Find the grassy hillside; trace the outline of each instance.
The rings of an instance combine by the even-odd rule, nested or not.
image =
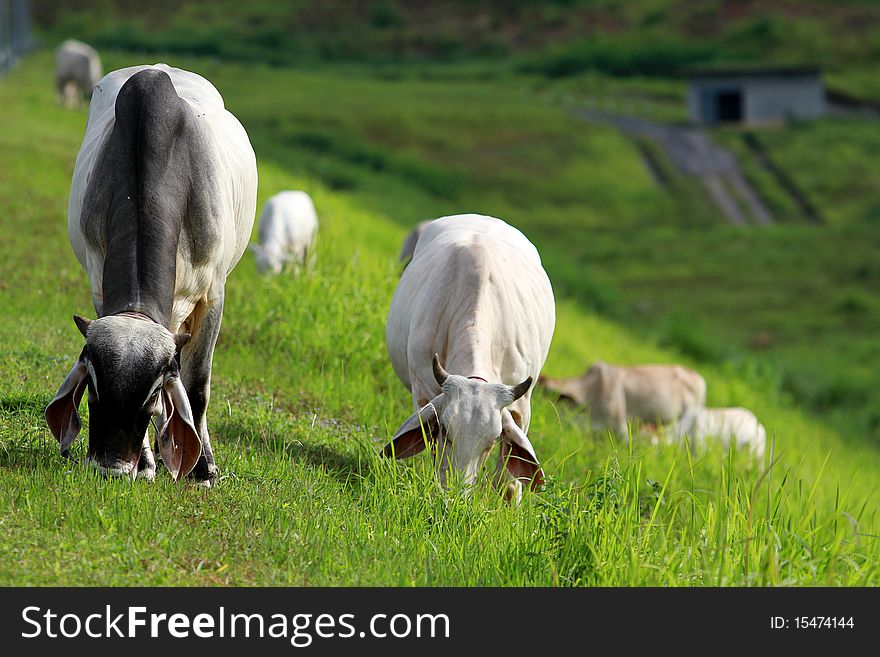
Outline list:
[[[694,362],[584,309],[583,300],[597,294],[571,259],[565,243],[597,241],[604,211],[637,228],[640,202],[665,207],[623,139],[606,129],[574,133],[558,109],[517,101],[517,87],[412,81],[382,84],[331,70],[306,74],[193,60],[171,61],[211,77],[250,133],[260,165],[260,202],[282,188],[305,188],[314,196],[321,220],[318,266],[310,276],[262,279],[248,255],[229,278],[224,324],[215,358],[210,424],[222,480],[210,491],[171,483],[163,472],[154,485],[101,479],[83,466],[84,440],[74,448],[75,464],[62,460],[41,414],[82,345],[70,314],[91,314],[87,282],[67,243],[65,209],[73,163],[85,123],[85,112],[66,112],[53,103],[48,52],[30,57],[0,84],[0,286],[0,312],[0,499],[0,584],[595,585],[876,585],[880,580],[877,507],[880,455],[858,435],[841,433],[794,408],[779,391],[774,372],[742,363],[701,364],[712,404],[742,404],[755,410],[775,440],[772,466],[717,449],[697,454],[635,440],[624,446],[585,431],[586,419],[536,394],[530,436],[549,476],[547,488],[512,509],[486,488],[468,500],[436,489],[427,457],[399,464],[377,458],[377,450],[409,412],[411,401],[391,370],[384,347],[384,319],[397,277],[396,253],[409,224],[446,211],[493,211],[520,227],[541,247],[558,294],[558,325],[546,371],[573,375],[597,357],[620,362]],[[625,180],[585,166],[597,157]],[[139,60],[116,54],[108,69]],[[581,181],[596,203],[580,203]],[[620,196],[602,190],[611,183],[625,185]],[[399,139],[393,152],[370,146]]]
[[[492,79],[428,78],[416,73],[385,79],[356,68],[321,68],[312,72],[259,68],[249,72],[248,81],[230,81],[228,97],[250,129],[259,151],[299,175],[318,179],[329,188],[355,196],[360,204],[408,227],[421,218],[468,210],[503,216],[526,229],[540,249],[557,290],[641,333],[708,363],[756,358],[779,372],[778,387],[815,412],[833,415],[838,427],[880,443],[880,406],[868,391],[880,385],[876,332],[880,324],[880,308],[870,290],[878,283],[877,236],[872,210],[880,174],[871,152],[876,125],[866,120],[828,118],[815,124],[762,132],[759,139],[809,195],[830,225],[818,227],[807,224],[778,185],[751,160],[738,132],[722,133],[720,139],[739,147],[765,195],[790,203],[787,209],[772,208],[782,226],[761,229],[728,227],[697,182],[678,179],[669,189],[656,184],[645,166],[637,144],[610,127],[585,123],[570,115],[563,94],[592,89],[604,97],[622,98],[626,87],[619,81],[593,76],[574,78],[559,90],[528,76],[507,75]],[[211,62],[206,68],[212,79],[227,80],[226,67]],[[275,106],[267,112],[263,88],[275,89]]]
[[[871,1],[774,0],[770,2],[562,0],[542,3],[497,1],[432,3],[391,0],[372,2],[206,2],[167,3],[37,1],[33,5],[38,34],[48,46],[75,35],[96,44],[113,65],[112,50],[131,49],[147,57],[207,55],[210,75],[225,75],[219,61],[263,61],[286,70],[257,67],[252,83],[237,83],[231,92],[265,153],[298,175],[315,178],[332,189],[356,194],[360,202],[400,223],[466,208],[498,214],[531,228],[559,290],[645,336],[709,362],[755,359],[778,372],[779,390],[840,428],[880,445],[880,401],[868,392],[880,385],[880,370],[869,365],[876,359],[880,306],[871,290],[880,282],[875,252],[880,168],[876,165],[877,121],[863,118],[833,118],[753,135],[832,229],[804,227],[803,211],[779,182],[759,164],[739,130],[714,131],[738,155],[747,176],[778,223],[797,226],[782,230],[730,230],[698,181],[677,174],[651,140],[631,141],[608,127],[588,125],[562,114],[579,107],[676,122],[686,120],[681,67],[726,62],[821,63],[829,87],[855,98],[876,99],[879,7]],[[665,188],[654,181],[643,163],[647,153],[671,183]],[[274,112],[266,112],[258,91],[269,85],[279,98]],[[329,76],[325,61],[337,62]]]
[[[184,3],[160,0],[146,4],[128,0],[34,0],[34,16],[44,35],[56,38],[79,36],[99,46],[214,56],[289,65],[320,59],[342,61],[453,60],[467,58],[515,59],[515,63],[556,77],[591,69],[614,74],[669,75],[684,66],[721,60],[791,62],[815,61],[837,71],[868,70],[880,54],[880,7],[870,0],[798,0],[728,1],[644,0],[622,3],[611,0],[550,0],[538,3],[527,0],[455,0],[439,4],[408,0],[381,0],[355,3],[344,0],[277,2],[262,0],[240,3],[233,0],[189,0]]]

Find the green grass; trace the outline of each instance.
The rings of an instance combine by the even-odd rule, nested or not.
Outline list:
[[[547,253],[547,267],[558,291],[556,271],[571,271],[567,286],[575,292],[590,285],[578,274],[576,238],[611,252],[614,220],[626,232],[639,226],[640,194],[663,210],[663,198],[638,165],[633,145],[607,129],[570,133],[574,125],[552,107],[531,105],[511,85],[371,81],[332,72],[302,73],[191,60],[174,62],[209,75],[248,130],[258,154],[261,203],[281,188],[304,188],[313,195],[321,220],[317,268],[305,277],[261,278],[248,255],[229,278],[223,329],[215,356],[210,426],[222,480],[211,490],[173,484],[164,472],[153,485],[101,479],[82,464],[86,441],[76,443],[74,463],[62,460],[41,414],[82,345],[70,315],[92,315],[86,279],[67,244],[65,210],[73,163],[85,123],[85,112],[66,112],[53,103],[49,54],[30,56],[0,84],[0,286],[0,377],[0,585],[561,585],[876,585],[880,580],[877,507],[880,455],[864,438],[803,414],[781,389],[776,370],[745,361],[698,365],[709,383],[710,404],[748,406],[758,414],[775,440],[774,463],[750,464],[745,455],[713,449],[698,454],[637,440],[620,445],[585,431],[587,418],[536,394],[530,436],[549,476],[547,488],[513,509],[485,486],[468,499],[438,490],[427,457],[397,463],[378,458],[377,450],[412,409],[408,393],[396,379],[384,349],[384,320],[398,274],[395,255],[408,227],[429,213],[490,209],[524,229]],[[577,297],[558,294],[558,324],[545,372],[560,376],[578,374],[593,358],[631,362],[695,362],[637,332],[589,312]],[[598,197],[596,204],[561,204],[559,195],[582,195],[579,179]],[[753,246],[748,235],[731,230],[733,259]],[[767,257],[788,237],[768,231]],[[695,229],[688,239],[705,250],[710,238]],[[126,55],[110,57],[113,67],[131,62]],[[604,191],[621,172],[630,178]],[[607,170],[588,165],[595,156]],[[615,267],[637,258],[620,256]]]
[[[761,133],[758,138],[777,163],[786,170],[813,205],[822,209],[823,218],[831,224],[867,223],[876,227],[880,222],[880,201],[875,194],[880,184],[880,164],[866,154],[880,148],[880,121],[845,118],[828,118],[820,121],[797,123],[782,131],[772,130]]]
[[[851,99],[872,104],[875,108],[880,101],[880,82],[877,78],[877,68],[875,62],[867,62],[862,66],[854,66],[837,68],[828,72],[825,77],[828,89],[839,93]]]

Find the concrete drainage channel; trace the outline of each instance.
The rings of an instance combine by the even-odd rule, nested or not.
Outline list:
[[[761,143],[754,134],[743,134],[743,141],[753,154],[760,165],[774,177],[778,185],[792,197],[804,219],[811,223],[820,224],[824,222],[818,210],[810,202],[784,170],[775,163]]]
[[[705,188],[709,196],[727,220],[734,225],[760,224],[765,225],[774,223],[772,215],[757,193],[744,176],[732,152],[715,144],[706,132],[698,128],[664,124],[637,118],[611,114],[590,110],[576,110],[576,115],[590,122],[615,126],[629,136],[636,138],[648,138],[658,144],[674,167],[683,174],[697,178]],[[781,170],[766,157],[759,158],[753,147],[749,145],[761,164],[776,177],[781,187],[793,196],[807,219],[814,223],[818,215],[812,207],[808,216],[803,204],[807,202],[790,180],[787,186],[780,178]],[[645,149],[640,147],[645,162],[658,184],[669,186],[661,169]]]

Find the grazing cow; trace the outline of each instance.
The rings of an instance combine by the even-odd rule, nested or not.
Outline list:
[[[398,258],[398,262],[403,263],[404,268],[408,265],[414,254],[418,242],[421,235],[425,229],[433,220],[423,220],[416,225],[407,235],[401,248]]]
[[[76,160],[68,208],[68,230],[73,250],[89,277],[97,320],[74,319],[86,342],[81,354],[46,410],[46,419],[65,456],[80,430],[78,405],[87,387],[90,414],[88,460],[105,474],[154,478],[156,466],[146,429],[156,419],[158,453],[176,481],[186,475],[207,486],[217,475],[206,422],[213,354],[223,314],[225,280],[245,251],[254,221],[257,181],[255,155],[243,126],[224,107],[222,98],[212,84],[197,74],[159,64],[121,69],[104,76],[94,91],[84,140]]]
[[[726,447],[735,442],[738,449],[747,449],[758,459],[762,459],[766,448],[766,430],[752,411],[740,407],[728,408],[694,408],[687,411],[674,428],[671,435],[673,439],[679,442],[689,437],[698,446],[704,445],[708,440],[717,439]]]
[[[706,384],[702,376],[690,369],[676,365],[646,365],[627,367],[617,366],[598,361],[588,369],[584,375],[568,379],[553,379],[542,377],[540,383],[563,398],[589,408],[591,425],[594,430],[611,429],[622,439],[628,438],[627,421],[636,419],[646,423],[666,424],[677,421],[687,409],[705,406]]]
[[[468,213],[434,220],[420,236],[417,255],[403,273],[391,302],[386,329],[387,348],[395,373],[411,393],[416,412],[402,423],[382,453],[399,458],[411,457],[426,448],[422,427],[435,454],[436,473],[441,484],[446,485],[450,468],[461,475],[466,486],[472,485],[496,441],[501,443],[494,479],[509,500],[520,501],[523,480],[535,488],[543,482],[543,473],[528,437],[531,389],[547,356],[555,324],[555,304],[552,289],[536,249],[520,231],[495,218]]]
[[[260,272],[281,273],[284,263],[293,262],[297,266],[305,266],[309,253],[313,253],[318,227],[318,220],[314,205],[309,195],[303,191],[282,191],[270,198],[266,203],[260,215],[259,224],[260,245],[250,245],[256,257],[257,266]]]
[[[91,98],[94,88],[102,76],[102,66],[100,58],[96,50],[90,46],[77,40],[70,39],[63,42],[56,50],[55,75],[55,82],[60,102],[70,109]]]

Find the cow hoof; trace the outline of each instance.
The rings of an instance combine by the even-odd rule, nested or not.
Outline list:
[[[205,468],[199,468],[198,466],[187,476],[192,483],[194,485],[208,489],[212,488],[213,484],[218,478],[218,470],[215,464],[210,464]],[[201,473],[197,471],[201,469]]]
[[[190,481],[201,484],[208,481],[209,487],[211,482],[216,481],[219,475],[217,466],[213,463],[208,463],[203,456],[192,470],[187,476]]]
[[[156,468],[144,468],[146,469],[139,470],[137,474],[137,479],[143,479],[150,483],[154,483],[156,476]]]
[[[522,492],[523,488],[522,483],[518,480],[516,480],[507,484],[503,496],[506,501],[516,506],[520,504],[522,497]]]

